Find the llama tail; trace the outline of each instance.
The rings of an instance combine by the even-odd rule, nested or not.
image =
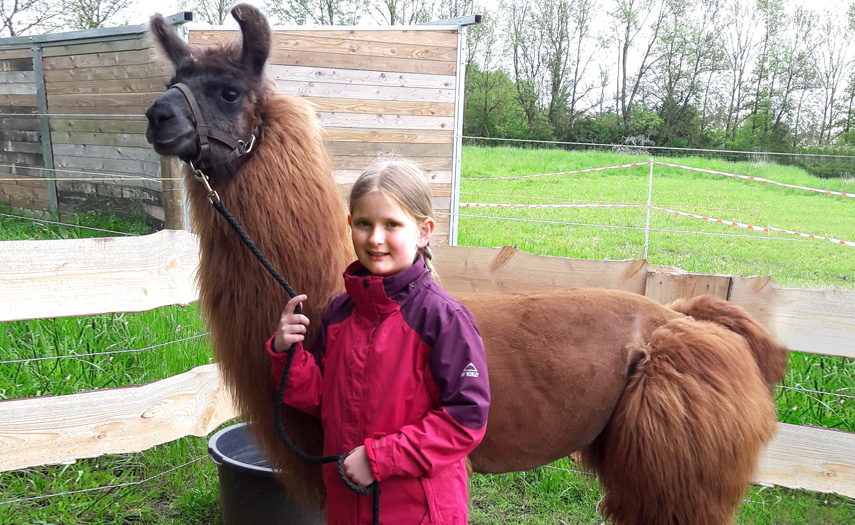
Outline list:
[[[781,377],[787,353],[771,336],[742,310],[718,301],[693,300],[676,305],[676,310],[699,316],[674,318],[656,329],[639,352],[643,356],[630,376],[612,417],[604,430],[581,454],[583,463],[597,472],[606,494],[601,504],[601,512],[615,525],[643,523],[649,525],[724,525],[729,523],[756,466],[761,449],[774,433],[777,415],[767,382]]]
[[[770,384],[780,381],[784,376],[788,355],[788,349],[778,342],[765,327],[761,325],[743,309],[724,300],[713,296],[706,295],[687,299],[681,299],[674,302],[671,308],[697,320],[708,321],[721,325],[741,336],[748,342],[755,359],[766,382]]]

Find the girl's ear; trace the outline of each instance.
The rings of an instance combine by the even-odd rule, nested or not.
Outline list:
[[[352,229],[352,215],[348,214],[347,218],[348,224]]]
[[[429,242],[431,235],[435,228],[435,220],[431,217],[427,217],[421,224],[419,230],[419,236],[417,242],[417,247],[422,248],[426,246]]]

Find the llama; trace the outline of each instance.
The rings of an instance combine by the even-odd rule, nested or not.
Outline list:
[[[475,472],[496,473],[533,469],[575,452],[597,473],[606,494],[600,510],[614,523],[723,525],[729,523],[756,466],[761,448],[774,434],[776,419],[769,384],[782,378],[788,351],[742,309],[714,297],[701,297],[664,306],[637,294],[600,289],[571,289],[527,294],[476,294],[456,297],[473,313],[484,339],[493,395],[485,438],[469,457]],[[335,185],[322,134],[311,106],[303,100],[273,93],[263,75],[272,37],[265,17],[251,5],[239,4],[231,11],[243,33],[243,43],[198,50],[181,41],[158,14],[151,19],[150,32],[176,70],[168,90],[149,108],[147,138],[161,155],[176,156],[204,171],[223,203],[230,208],[265,255],[299,293],[308,294],[304,312],[315,321],[332,298],[343,290],[340,273],[354,257],[347,237],[345,211]],[[210,192],[194,180],[194,170],[186,169],[193,226],[200,239],[200,306],[210,325],[215,353],[244,418],[252,420],[260,443],[285,487],[305,501],[319,501],[321,469],[302,464],[277,441],[273,420],[273,384],[264,347],[288,298],[207,202]],[[284,406],[285,429],[304,450],[317,455],[322,439],[319,422]],[[306,344],[313,345],[318,322],[311,324]],[[206,122],[214,122],[217,130],[204,137]]]

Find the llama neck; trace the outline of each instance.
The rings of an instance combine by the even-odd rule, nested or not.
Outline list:
[[[341,273],[353,257],[347,233],[344,207],[333,177],[329,157],[322,142],[314,113],[308,105],[291,97],[273,96],[266,102],[263,114],[265,129],[254,153],[235,174],[215,187],[224,203],[241,224],[262,252],[298,293],[306,293],[310,298],[306,306],[307,314],[319,319],[326,305],[342,290]],[[257,300],[257,293],[282,299],[278,286],[209,203],[203,186],[192,180],[190,192],[194,228],[200,239],[201,265],[199,275],[202,299],[230,295],[255,313],[262,313],[247,295]],[[269,306],[261,316],[276,318],[284,303]]]

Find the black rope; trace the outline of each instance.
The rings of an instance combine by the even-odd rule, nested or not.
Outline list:
[[[379,525],[379,499],[380,493],[379,486],[376,481],[364,488],[358,486],[350,481],[344,473],[344,462],[350,452],[341,455],[313,456],[307,454],[298,448],[286,433],[282,424],[281,415],[281,406],[291,366],[295,355],[296,342],[289,347],[285,365],[274,402],[274,420],[277,433],[280,439],[293,454],[303,461],[315,464],[338,463],[338,473],[344,484],[351,490],[360,495],[366,495],[373,494],[373,524]],[[233,228],[246,246],[273,277],[287,292],[292,299],[297,295],[288,282],[283,278],[263,255],[240,224],[220,200],[212,200],[212,204]],[[295,312],[300,314],[302,310],[298,303]]]

